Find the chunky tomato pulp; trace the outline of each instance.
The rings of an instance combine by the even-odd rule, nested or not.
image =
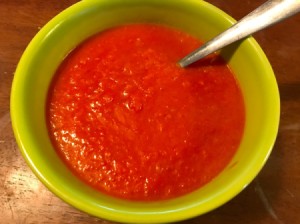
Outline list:
[[[76,48],[65,60],[58,70],[50,89],[47,107],[49,130],[55,148],[65,162],[78,177],[91,186],[109,195],[132,200],[158,200],[176,197],[193,191],[207,183],[220,173],[229,162],[237,150],[243,134],[245,114],[242,94],[234,77],[224,61],[219,57],[213,56],[203,60],[197,64],[185,69],[178,67],[177,61],[191,51],[201,45],[200,41],[184,33],[164,26],[145,24],[136,24],[114,28],[101,33],[89,39]]]

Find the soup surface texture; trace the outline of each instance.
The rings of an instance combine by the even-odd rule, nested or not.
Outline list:
[[[185,69],[179,67],[176,62],[190,52],[201,45],[200,41],[189,35],[169,27],[151,24],[132,24],[109,29],[87,40],[70,53],[61,65],[50,87],[47,106],[49,132],[55,148],[66,164],[78,177],[91,186],[109,195],[130,200],[145,200],[152,201],[173,198],[192,192],[210,181],[223,170],[230,161],[237,150],[243,134],[245,115],[242,93],[234,76],[224,61],[216,55],[207,58]]]

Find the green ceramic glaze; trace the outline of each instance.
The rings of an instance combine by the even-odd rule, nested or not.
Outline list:
[[[228,62],[242,88],[246,106],[246,127],[242,142],[237,153],[231,162],[221,174],[202,188],[185,196],[170,200],[155,202],[136,202],[117,199],[100,193],[79,181],[69,170],[60,159],[54,150],[49,139],[46,124],[46,114],[45,110],[48,87],[57,68],[70,51],[87,38],[110,27],[131,23],[157,23],[175,27],[198,37],[202,40],[206,41],[230,26],[235,21],[219,9],[203,1],[195,0],[85,0],[74,5],[62,12],[49,22],[34,38],[25,51],[16,70],[11,93],[11,115],[14,132],[20,149],[28,164],[42,182],[59,197],[73,206],[94,216],[121,222],[148,223],[159,223],[177,221],[197,216],[212,210],[225,203],[236,195],[249,184],[261,169],[270,153],[276,137],[279,121],[280,104],[277,84],[271,67],[265,55],[253,38],[232,45],[220,52]]]

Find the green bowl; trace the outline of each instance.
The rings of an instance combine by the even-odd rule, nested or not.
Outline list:
[[[265,55],[253,38],[249,38],[240,43],[231,45],[222,51],[222,55],[232,68],[241,87],[245,102],[246,110],[246,120],[244,136],[236,154],[229,164],[218,176],[205,186],[187,195],[173,199],[156,202],[137,202],[117,199],[98,192],[77,179],[61,160],[53,148],[47,131],[45,111],[48,87],[56,70],[66,55],[80,43],[94,34],[111,27],[131,23],[157,23],[172,26],[198,37],[204,41],[208,40],[233,24],[233,19],[215,7],[203,1],[195,0],[93,0],[84,0],[70,7],[58,15],[42,28],[26,49],[20,61],[15,74],[11,94],[11,115],[14,132],[20,149],[28,164],[41,181],[55,194],[71,205],[94,216],[121,222],[148,223],[157,223],[177,221],[189,218],[206,213],[222,205],[239,193],[254,179],[265,163],[272,149],[277,133],[279,122],[280,104],[277,84],[271,67]]]

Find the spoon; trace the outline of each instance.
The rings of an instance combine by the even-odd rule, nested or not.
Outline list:
[[[216,51],[232,43],[250,35],[269,26],[300,12],[300,0],[269,0],[263,4],[247,15],[228,29],[223,32],[214,38],[207,42],[199,48],[189,54],[177,63],[183,68]]]

